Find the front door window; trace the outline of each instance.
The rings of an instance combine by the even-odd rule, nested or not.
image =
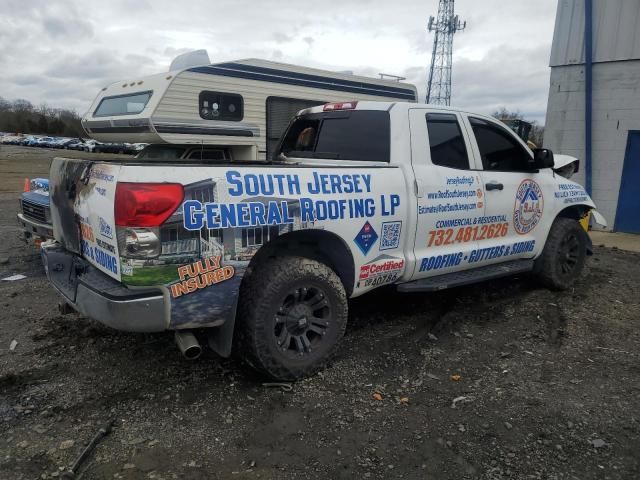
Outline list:
[[[468,121],[475,143],[475,149],[482,163],[483,170],[480,174],[485,191],[485,216],[489,226],[485,236],[473,258],[475,265],[505,262],[522,258],[533,258],[543,247],[545,234],[553,220],[555,179],[548,171],[538,172],[533,167],[533,156],[514,133],[496,122],[475,117],[469,117]]]

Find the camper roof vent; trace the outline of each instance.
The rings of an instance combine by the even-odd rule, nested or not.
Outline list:
[[[204,49],[189,52],[179,55],[173,59],[169,68],[169,71],[179,70],[187,68],[196,66],[209,65],[211,64],[208,54],[208,52]]]
[[[406,78],[406,77],[395,75],[384,73],[379,73],[378,76],[379,74],[381,80],[385,80],[389,79],[393,81],[400,82],[407,79]]]

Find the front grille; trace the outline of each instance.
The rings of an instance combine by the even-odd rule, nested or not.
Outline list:
[[[22,205],[23,215],[27,218],[43,223],[47,223],[47,216],[46,214],[49,207],[47,206],[32,202],[27,200],[23,200]]]

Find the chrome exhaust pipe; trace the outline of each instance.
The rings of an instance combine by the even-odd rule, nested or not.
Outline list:
[[[189,331],[175,331],[175,340],[177,345],[179,349],[183,355],[187,360],[195,360],[200,357],[202,352],[202,348],[200,344],[193,333]]]

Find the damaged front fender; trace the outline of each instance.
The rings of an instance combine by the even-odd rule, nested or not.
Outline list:
[[[592,209],[590,213],[593,220],[593,221],[599,225],[604,228],[608,227],[608,223],[604,216],[594,209]]]

